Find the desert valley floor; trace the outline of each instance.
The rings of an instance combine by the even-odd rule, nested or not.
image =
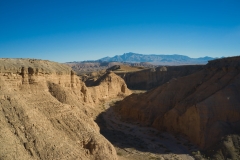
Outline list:
[[[97,117],[96,121],[100,128],[100,133],[106,137],[114,146],[117,152],[118,158],[121,160],[125,160],[129,159],[131,160],[138,159],[143,160],[150,159],[154,160],[160,159],[158,160],[166,159],[193,160],[192,154],[196,154],[199,152],[197,147],[182,136],[175,136],[166,132],[159,132],[158,130],[148,127],[141,126],[137,124],[133,124],[121,121],[119,116],[114,111],[114,104],[118,101],[112,101],[104,104],[104,111]]]

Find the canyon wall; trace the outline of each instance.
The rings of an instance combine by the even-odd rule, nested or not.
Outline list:
[[[229,58],[210,61],[202,70],[187,76],[172,79],[166,83],[143,94],[131,95],[125,99],[116,106],[117,112],[121,115],[122,120],[141,123],[140,124],[153,127],[163,131],[167,131],[178,134],[184,134],[193,142],[198,145],[203,149],[207,149],[222,139],[220,138],[229,134],[240,133],[240,82],[240,57],[232,57],[234,58]]]
[[[118,75],[124,79],[128,87],[128,88],[132,89],[143,90],[148,90],[163,84],[170,80],[174,78],[176,78],[189,75],[203,69],[203,65],[187,65],[183,66],[170,66],[160,67],[149,69],[144,70],[135,72],[121,73],[117,73]]]
[[[71,68],[65,65],[49,61],[30,59],[0,59],[0,151],[0,159],[118,159],[114,148],[99,132],[99,128],[94,121],[92,116],[98,111],[97,104],[109,98],[130,94],[124,82],[120,77],[110,74],[105,76],[114,81],[104,80],[104,87],[96,86],[91,88],[87,88],[84,83],[80,81]],[[102,94],[104,91],[104,97],[98,96]],[[120,78],[119,82],[114,82]]]

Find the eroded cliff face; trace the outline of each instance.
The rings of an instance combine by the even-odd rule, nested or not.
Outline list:
[[[222,136],[234,133],[240,133],[240,98],[239,94],[240,90],[240,57],[230,58],[210,61],[203,70],[197,72],[188,76],[173,79],[163,85],[156,88],[144,94],[138,95],[132,95],[124,99],[118,106],[118,111],[121,115],[122,119],[130,121],[140,122],[141,124],[151,126],[160,130],[165,130],[174,133],[180,133],[188,136],[190,140],[204,149],[205,149],[213,145],[220,140]]]
[[[73,72],[70,67],[57,63],[48,61],[28,59],[0,59],[0,145],[0,159],[117,159],[116,152],[113,146],[99,133],[99,129],[92,117],[98,103],[104,99],[115,97],[119,94],[131,94],[123,83],[112,85],[110,81],[105,80],[106,85],[102,89],[98,86],[88,89]],[[95,96],[102,92],[97,90],[104,90],[105,97]],[[105,91],[104,89],[110,90],[114,87],[115,91]],[[113,77],[117,75],[107,75],[107,77]],[[107,88],[106,86],[113,86]]]
[[[148,90],[161,85],[165,83],[174,78],[177,78],[189,75],[194,73],[203,69],[203,65],[188,65],[184,66],[174,66],[158,67],[154,69],[148,69],[140,71],[135,72],[121,73],[116,73],[124,79],[128,87],[128,88],[133,89],[144,90]]]
[[[91,98],[95,104],[96,103],[103,101],[104,99],[115,98],[117,94],[119,96],[124,96],[132,94],[130,93],[132,92],[128,89],[126,84],[123,79],[118,76],[114,73],[113,72],[109,72],[104,75],[96,81],[94,86],[92,87],[88,87],[88,89],[91,94]]]

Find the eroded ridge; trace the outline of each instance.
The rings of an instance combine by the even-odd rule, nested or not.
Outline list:
[[[101,83],[97,86],[90,88],[86,87],[84,83],[78,78],[69,66],[53,62],[41,60],[29,59],[0,59],[0,151],[0,159],[77,159],[117,159],[115,148],[99,133],[99,128],[93,119],[98,114],[100,109],[98,107],[101,102],[110,98],[127,95],[131,93],[127,88],[122,89],[125,83],[122,79],[114,74],[110,74],[106,75],[106,79],[102,79]]]

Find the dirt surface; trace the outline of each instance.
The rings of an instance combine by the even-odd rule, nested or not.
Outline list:
[[[192,160],[194,159],[191,155],[192,152],[196,152],[198,151],[197,147],[192,144],[186,139],[182,136],[174,136],[165,132],[159,132],[158,130],[148,127],[144,127],[137,124],[131,124],[121,121],[119,116],[114,112],[113,102],[108,102],[104,104],[105,111],[98,116],[96,120],[100,128],[100,133],[111,142],[114,146],[117,152],[118,158],[121,160],[137,159],[141,160],[152,159],[167,159]]]
[[[148,69],[150,68],[138,66],[121,65],[116,65],[114,66],[113,66],[107,69],[107,70],[112,71],[117,74],[118,73],[125,73],[132,72],[136,72]]]

